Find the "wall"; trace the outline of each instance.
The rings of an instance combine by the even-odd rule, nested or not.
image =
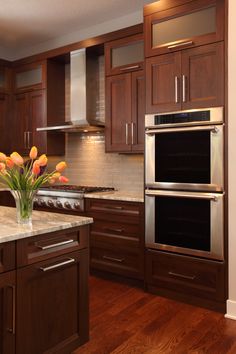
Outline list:
[[[228,146],[229,152],[229,171],[228,169],[229,177],[229,299],[227,302],[227,313],[226,317],[232,318],[236,320],[236,219],[235,215],[236,211],[236,138],[235,140],[236,134],[236,48],[235,44],[236,24],[235,18],[236,18],[236,0],[229,0],[229,40],[228,57],[229,71],[228,75],[229,105],[229,142]]]

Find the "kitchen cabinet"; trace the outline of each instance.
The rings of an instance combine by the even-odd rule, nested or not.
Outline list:
[[[145,103],[145,86],[144,71],[139,71],[111,76],[106,78],[106,152],[143,152],[144,146],[144,125]]]
[[[1,135],[0,144],[0,150],[6,152],[4,153],[9,153],[11,149],[9,141],[10,128],[9,124],[11,103],[11,98],[9,94],[1,94],[0,92],[0,131],[5,133]],[[5,132],[9,131],[9,135]]]
[[[90,265],[93,270],[98,270],[120,275],[136,279],[143,279],[144,273],[144,212],[142,203],[127,202],[96,199],[86,199],[86,215],[94,218],[94,222],[91,227],[90,240]]]
[[[148,58],[146,60],[146,113],[153,113],[171,111],[177,111],[183,109],[202,108],[216,106],[222,106],[224,103],[224,46],[223,42],[219,42],[199,47],[159,56]]]
[[[0,61],[0,93],[8,93],[8,95],[11,91],[12,81],[11,83],[12,77],[12,71],[10,67],[6,65],[11,65],[8,63],[9,64],[4,63],[2,66]]]
[[[105,44],[105,65],[106,75],[110,76],[111,75],[119,74],[132,71],[143,69],[144,53],[144,48],[143,33],[127,37],[117,40],[112,41]]]
[[[65,150],[65,134],[52,132],[38,132],[35,128],[62,123],[65,119],[65,68],[64,64],[53,60],[48,60],[41,63],[35,63],[28,65],[18,67],[14,69],[14,123],[13,125],[15,138],[11,148],[26,156],[33,145],[38,147],[40,153],[46,153],[49,155],[63,155]]]
[[[174,0],[164,1],[163,0],[144,6],[144,27],[145,49],[145,56],[148,57],[177,51],[188,47],[190,48],[215,42],[224,40],[224,23],[225,13],[224,0],[197,0],[193,1],[185,0]]]
[[[153,250],[146,250],[145,261],[146,259],[145,270],[145,280],[147,290],[157,294],[182,300],[189,302],[198,306],[204,306],[215,310],[224,312],[225,310],[226,295],[225,274],[225,263],[211,260],[202,259]]]

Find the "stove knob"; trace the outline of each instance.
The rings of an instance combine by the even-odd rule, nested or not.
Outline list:
[[[42,199],[40,198],[38,199],[38,203],[41,207],[45,207],[46,206],[46,202]]]
[[[78,210],[82,209],[81,208],[80,204],[77,202],[75,203],[74,204],[74,208]]]
[[[58,208],[62,208],[63,206],[61,202],[59,200],[58,202],[57,200],[56,205]]]
[[[54,205],[54,204],[52,200],[48,200],[47,203],[47,204],[49,207],[53,207]]]
[[[64,205],[66,208],[71,209],[72,208],[70,203],[69,202],[65,202]]]

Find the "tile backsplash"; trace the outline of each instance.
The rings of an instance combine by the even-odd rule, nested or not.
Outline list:
[[[66,154],[65,159],[68,164],[68,169],[66,172],[71,184],[89,185],[113,187],[118,190],[136,192],[143,192],[144,170],[144,160],[143,155],[128,155],[112,153],[105,153],[105,142],[104,135],[100,133],[91,135],[68,134],[66,144]]]

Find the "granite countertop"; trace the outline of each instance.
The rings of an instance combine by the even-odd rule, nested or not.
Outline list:
[[[83,196],[86,198],[104,199],[111,200],[125,201],[136,202],[144,202],[144,197],[143,193],[134,192],[124,191],[111,191],[107,192],[101,192],[87,193]]]
[[[37,211],[33,211],[32,226],[19,225],[16,221],[16,208],[4,207],[0,206],[0,243],[17,240],[20,239],[41,234],[67,229],[84,225],[89,224],[93,222],[92,218],[61,214],[52,213]]]

